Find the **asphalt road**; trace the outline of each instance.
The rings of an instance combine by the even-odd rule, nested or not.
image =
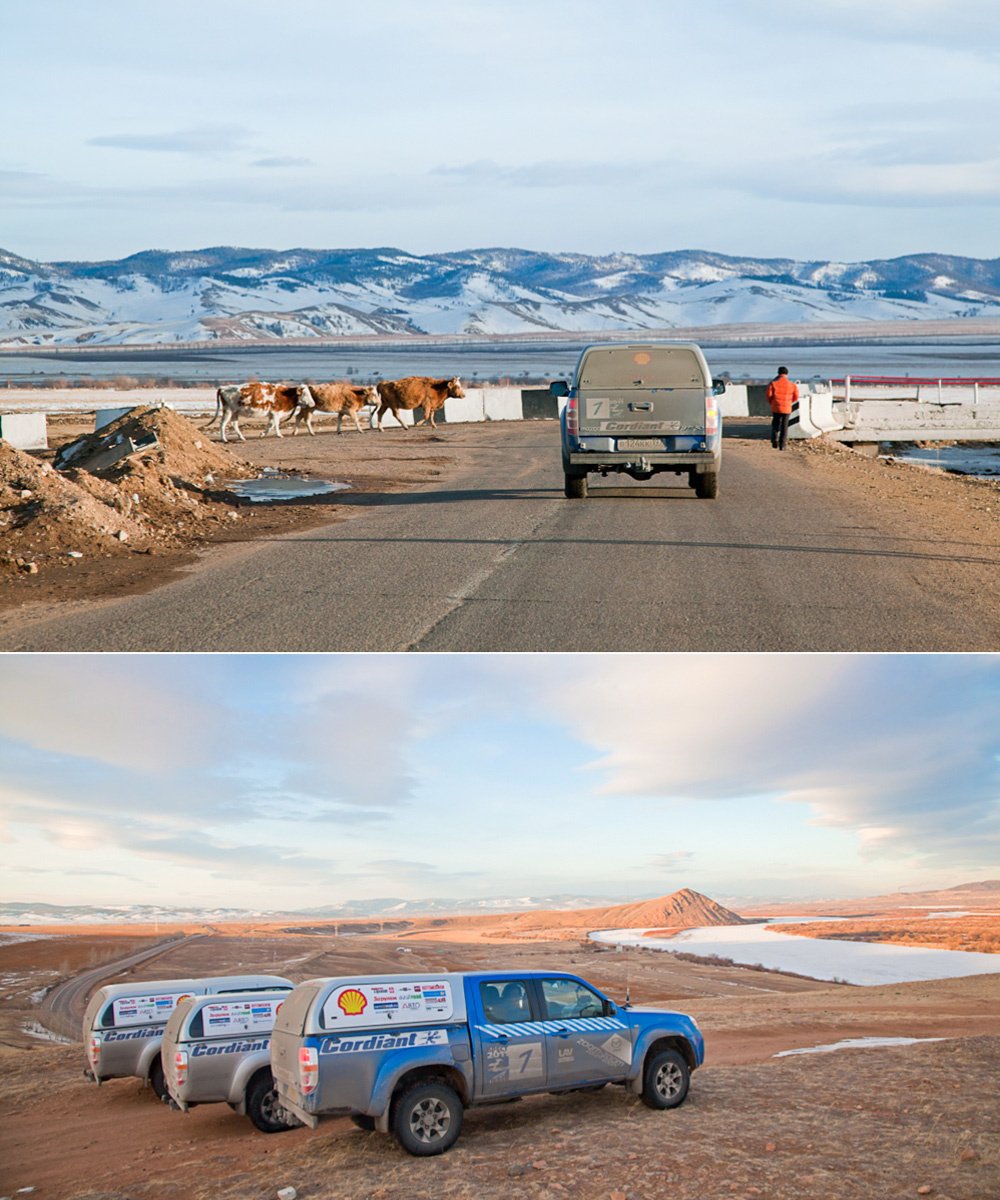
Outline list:
[[[1000,593],[1000,550],[983,535],[934,540],[896,510],[885,512],[858,487],[834,480],[793,449],[782,455],[754,440],[764,431],[747,429],[726,440],[720,499],[698,500],[689,488],[607,480],[593,484],[588,500],[564,499],[556,425],[532,422],[449,427],[443,435],[457,461],[435,482],[404,494],[344,496],[355,514],[350,519],[269,543],[219,549],[187,577],[146,595],[90,605],[28,626],[15,623],[0,633],[0,649],[42,651],[821,651],[997,650],[1000,646],[997,604],[983,605],[984,588]]]

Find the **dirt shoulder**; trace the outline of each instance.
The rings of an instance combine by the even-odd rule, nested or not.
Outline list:
[[[221,547],[263,541],[354,515],[363,509],[365,498],[403,490],[438,477],[455,461],[442,435],[424,430],[336,434],[332,418],[316,418],[317,434],[259,438],[260,425],[247,421],[248,441],[222,444],[199,427],[206,421],[162,409],[138,410],[139,418],[114,423],[128,436],[159,434],[161,447],[146,455],[95,473],[82,469],[54,470],[58,454],[66,447],[93,433],[93,413],[49,417],[50,451],[28,454],[0,445],[0,611],[30,608],[32,617],[64,603],[146,592],[167,583]],[[257,504],[227,491],[227,482],[256,477],[267,471],[350,485],[347,491]]]

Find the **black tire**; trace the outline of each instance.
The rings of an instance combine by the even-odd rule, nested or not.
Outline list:
[[[375,1118],[366,1114],[351,1114],[350,1120],[357,1128],[367,1132],[373,1132],[375,1129]]]
[[[679,1106],[685,1099],[689,1088],[690,1076],[688,1065],[683,1056],[675,1050],[665,1050],[653,1055],[645,1064],[642,1099],[647,1106],[657,1109],[667,1109]]]
[[[717,472],[698,474],[695,481],[695,485],[696,496],[700,498],[716,499],[719,493],[719,477]]]
[[[391,1123],[393,1134],[404,1150],[414,1156],[431,1156],[443,1153],[452,1146],[460,1134],[463,1117],[463,1106],[456,1092],[446,1084],[439,1081],[413,1085],[402,1093],[394,1105]]]
[[[246,1112],[253,1125],[263,1133],[275,1133],[285,1131],[293,1127],[280,1105],[278,1095],[270,1071],[256,1076],[251,1082],[246,1094]]]
[[[567,472],[565,476],[564,492],[566,497],[579,499],[587,497],[588,488],[586,475],[571,474]]]
[[[161,1057],[158,1054],[151,1064],[148,1078],[150,1086],[158,1099],[162,1101],[167,1097],[167,1090]]]

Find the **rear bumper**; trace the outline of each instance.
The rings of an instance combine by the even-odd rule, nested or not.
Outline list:
[[[305,1125],[313,1129],[317,1128],[319,1124],[319,1118],[316,1114],[309,1112],[294,1102],[280,1087],[277,1088],[278,1102],[282,1108],[297,1118]]]
[[[685,451],[667,452],[646,451],[638,452],[571,451],[568,456],[568,464],[572,467],[583,467],[592,470],[625,468],[643,462],[653,469],[693,470],[699,473],[718,471],[721,456],[708,451],[700,452]]]

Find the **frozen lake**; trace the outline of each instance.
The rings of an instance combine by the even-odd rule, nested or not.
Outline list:
[[[552,341],[323,343],[315,346],[177,347],[110,348],[105,350],[67,348],[14,353],[0,351],[0,385],[48,378],[109,379],[124,376],[217,384],[258,377],[266,380],[354,378],[359,384],[377,377],[396,378],[412,374],[439,376],[457,374],[470,384],[507,377],[512,383],[570,375],[588,337]],[[943,377],[1000,377],[1000,343],[965,336],[900,339],[891,343],[841,342],[729,345],[705,335],[702,342],[712,373],[729,372],[733,379],[768,380],[782,363],[800,380],[874,374]]]
[[[749,925],[702,927],[684,931],[671,938],[646,938],[644,929],[622,929],[591,932],[588,937],[598,942],[707,956],[714,955],[739,963],[789,971],[821,980],[840,981],[867,986],[890,983],[950,978],[979,974],[1000,973],[1000,955],[861,942],[824,940],[770,931],[768,925],[780,922],[762,922]],[[813,922],[815,917],[783,918],[780,923]]]
[[[904,461],[925,467],[960,474],[995,477],[1000,476],[1000,445],[988,444],[980,446],[969,446],[913,447],[898,455]]]

